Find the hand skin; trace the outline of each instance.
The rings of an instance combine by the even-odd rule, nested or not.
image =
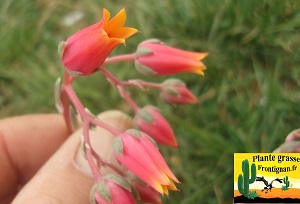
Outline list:
[[[65,203],[80,204],[89,203],[89,192],[94,183],[88,164],[80,152],[80,141],[81,129],[80,129],[68,137],[64,120],[61,114],[40,114],[38,115],[27,115],[0,120],[0,204],[27,204],[44,203],[42,204],[59,203]],[[119,165],[112,155],[111,144],[113,140],[114,136],[107,131],[97,127],[97,131],[91,134],[92,145],[97,152],[108,161],[110,161],[116,165]],[[124,113],[117,111],[108,111],[97,116],[102,120],[120,130],[124,131],[132,127],[132,120]]]

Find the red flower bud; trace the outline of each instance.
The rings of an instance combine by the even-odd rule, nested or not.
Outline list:
[[[173,104],[194,104],[198,103],[198,100],[188,88],[186,88],[184,83],[179,80],[173,81],[176,79],[167,79],[163,84],[161,91],[160,97],[167,102]]]
[[[118,203],[127,204],[134,204],[136,203],[131,191],[130,187],[127,181],[119,175],[115,174],[110,174],[108,175],[107,175],[98,183],[96,185],[92,190],[91,195],[91,200],[95,199],[99,204],[114,204]]]
[[[170,125],[165,118],[161,115],[159,110],[156,108],[152,106],[146,106],[138,111],[134,118],[134,124],[137,128],[141,130],[153,138],[157,143],[162,144],[173,147],[178,147],[177,142],[174,134],[172,129]]]
[[[114,156],[119,160],[122,165],[123,165],[132,172],[138,177],[159,192],[159,193],[168,195],[168,190],[177,190],[176,186],[175,186],[173,181],[179,182],[170,169],[162,156],[155,145],[152,143],[148,137],[148,135],[140,131],[133,129],[131,129],[115,138],[113,145]]]
[[[185,72],[190,72],[199,74],[204,75],[204,71],[206,68],[204,64],[200,61],[207,56],[207,53],[190,52],[188,51],[178,49],[164,45],[160,41],[156,40],[149,40],[141,43],[138,47],[136,54],[136,61],[135,59],[136,69],[141,73],[147,75],[162,75],[175,74]]]

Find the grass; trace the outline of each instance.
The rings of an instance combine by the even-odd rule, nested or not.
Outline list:
[[[179,203],[183,204],[198,203],[232,203],[233,191],[233,152],[271,152],[282,143],[286,135],[294,129],[299,128],[300,105],[300,35],[300,2],[296,0],[283,1],[277,0],[246,1],[232,0],[196,0],[167,0],[155,1],[129,0],[125,1],[115,0],[101,2],[91,0],[79,1],[5,0],[0,2],[0,109],[0,118],[28,113],[55,112],[52,89],[55,79],[62,76],[64,69],[57,54],[57,44],[79,29],[95,22],[101,18],[101,6],[108,9],[114,14],[125,5],[128,15],[127,25],[137,28],[143,32],[127,40],[127,47],[118,47],[114,53],[133,52],[140,41],[149,38],[159,38],[167,44],[188,50],[209,52],[209,56],[204,61],[208,68],[204,78],[191,74],[185,74],[173,76],[186,81],[188,87],[199,97],[200,103],[196,105],[182,106],[169,106],[158,99],[156,91],[143,94],[132,89],[132,95],[141,106],[151,103],[159,107],[174,128],[180,146],[178,150],[160,147],[173,170],[182,182],[179,186],[180,192],[172,192],[169,199],[164,198],[165,203]],[[85,104],[94,112],[100,112],[109,109],[120,109],[132,115],[131,111],[126,104],[101,76],[97,75],[81,79],[74,86]],[[131,63],[121,63],[109,67],[120,79],[139,78]],[[84,15],[77,23],[69,26],[64,23],[66,18],[76,11]],[[162,81],[167,77],[140,77],[150,81]]]

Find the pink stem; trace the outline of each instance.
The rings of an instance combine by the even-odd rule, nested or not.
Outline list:
[[[93,156],[100,164],[101,165],[106,166],[112,169],[118,173],[119,174],[123,176],[125,176],[125,175],[124,171],[115,165],[106,161],[97,154],[98,153],[94,151],[92,147],[92,152]]]
[[[63,107],[63,114],[66,124],[69,135],[70,134],[72,133],[71,122],[69,110],[69,105],[70,105],[67,93],[66,94],[65,88],[67,85],[71,83],[70,77],[67,71],[65,71],[64,78],[62,86],[61,99]]]
[[[98,168],[95,163],[93,159],[92,148],[90,141],[89,133],[89,129],[90,123],[89,125],[89,120],[83,120],[83,134],[84,140],[86,147],[85,145],[87,159],[92,172],[95,180],[97,182],[99,182],[102,176],[100,173]]]
[[[122,132],[115,128],[101,121],[100,119],[96,118],[90,118],[90,119],[92,123],[105,129],[112,133],[114,136],[118,136],[118,135],[122,134]]]
[[[131,54],[125,54],[111,57],[106,59],[104,63],[103,62],[102,66],[106,66],[105,65],[117,62],[126,61],[131,61],[135,59],[136,55],[137,54],[133,53]]]
[[[106,67],[101,67],[100,70],[105,77],[115,86],[116,86],[120,94],[128,103],[134,111],[136,113],[139,109],[139,108],[129,95],[127,91],[124,86],[125,86],[123,81],[121,81],[118,79],[108,71],[104,68]],[[131,82],[126,82],[129,83]]]
[[[96,182],[100,180],[102,176],[98,168],[93,159],[94,158],[99,162],[113,169],[117,172],[120,172],[121,170],[113,165],[107,162],[102,160],[100,156],[94,151],[90,142],[90,138],[89,134],[90,124],[94,124],[107,130],[116,136],[121,134],[122,132],[111,126],[103,122],[99,119],[95,118],[88,113],[77,96],[71,85],[75,78],[71,77],[66,71],[65,75],[62,90],[62,99],[64,102],[64,106],[67,106],[70,104],[65,102],[69,102],[68,99],[72,102],[82,119],[83,123],[83,130],[84,144],[85,146],[87,159],[95,180]],[[67,112],[63,112],[66,119],[67,125],[70,126],[70,117]],[[66,111],[69,108],[64,107]]]
[[[99,70],[111,81],[115,86],[119,85],[124,86],[130,86],[135,87],[139,86],[137,84],[138,83],[143,87],[153,88],[159,90],[161,89],[161,84],[157,83],[148,82],[140,80],[121,81],[112,74],[104,67],[101,66]],[[134,82],[136,81],[136,83]]]
[[[137,105],[132,99],[129,95],[126,89],[122,86],[117,86],[118,90],[120,94],[127,102],[133,110],[136,114],[140,108]]]

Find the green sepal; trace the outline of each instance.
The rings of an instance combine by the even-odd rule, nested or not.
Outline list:
[[[186,86],[184,82],[178,79],[174,78],[171,78],[166,80],[161,84],[166,85],[176,85],[185,87]]]
[[[61,99],[61,78],[58,78],[55,83],[54,88],[54,89],[55,105],[57,110],[58,110],[59,113],[63,113],[64,111]]]
[[[119,136],[115,138],[112,145],[113,151],[118,155],[123,155],[123,145],[121,136]]]
[[[90,204],[97,204],[97,201],[95,200],[94,193],[97,187],[97,185],[93,185],[93,187],[91,188],[89,196],[90,200]]]
[[[144,108],[142,109],[140,109],[137,114],[138,116],[139,117],[145,121],[149,123],[153,123],[154,121],[154,119],[152,115]]]
[[[101,180],[97,185],[97,191],[101,197],[103,199],[108,202],[111,202],[112,200],[112,198],[109,187],[107,185],[105,182],[106,181]]]
[[[104,177],[104,178],[113,182],[121,186],[130,192],[131,192],[131,188],[128,182],[121,176],[117,174],[109,174]]]
[[[149,39],[142,42],[143,43],[148,43],[159,44],[163,44],[163,42],[158,39],[152,38],[154,39]]]
[[[153,70],[145,66],[144,66],[137,61],[139,60],[135,60],[135,66],[137,71],[142,74],[148,76],[152,76],[156,74],[157,73]]]
[[[138,58],[142,56],[145,56],[150,55],[154,53],[152,49],[145,47],[138,47],[137,51],[136,52],[136,57]]]
[[[128,133],[129,133],[135,137],[139,139],[141,139],[142,136],[139,130],[135,129],[129,129],[125,131]]]
[[[63,56],[65,48],[67,45],[68,44],[64,41],[63,41],[59,43],[58,48],[58,53],[61,59]]]
[[[168,87],[163,88],[163,92],[169,95],[176,96],[180,95],[179,94],[179,92],[174,88],[170,86]]]

